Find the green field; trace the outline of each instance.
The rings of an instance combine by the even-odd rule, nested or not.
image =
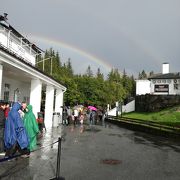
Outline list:
[[[132,118],[138,119],[146,121],[151,121],[159,123],[166,125],[175,126],[180,127],[180,106],[176,106],[171,108],[165,109],[159,112],[151,112],[147,113],[135,112],[123,114],[123,117]]]

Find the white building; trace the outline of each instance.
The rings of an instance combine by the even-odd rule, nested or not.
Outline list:
[[[42,95],[42,90],[44,90],[46,95],[45,106],[45,115],[44,119],[45,121],[46,127],[52,127],[52,122],[53,112],[57,112],[62,114],[62,110],[61,106],[63,105],[63,94],[66,90],[66,88],[58,82],[35,67],[36,59],[36,55],[40,54],[41,50],[35,45],[30,42],[25,38],[3,19],[3,16],[0,16],[0,100],[11,101],[13,102],[20,101],[20,102],[25,101],[31,104],[33,107],[34,114],[37,116],[37,112],[40,112]]]
[[[151,90],[150,85],[151,87],[150,81],[145,79],[146,80],[136,80],[136,95],[139,95],[150,94],[150,88]]]
[[[136,95],[150,94],[161,95],[180,95],[180,72],[174,73],[170,73],[169,70],[169,64],[167,63],[163,63],[162,68],[162,73],[152,75],[146,80],[136,80]]]

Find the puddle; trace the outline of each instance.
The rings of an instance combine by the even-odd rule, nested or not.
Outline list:
[[[114,134],[112,133],[107,135],[112,136],[122,137],[122,135],[118,134]]]
[[[102,130],[94,128],[89,128],[91,129],[85,129],[84,132],[89,132],[96,133]]]
[[[121,160],[111,159],[105,159],[100,161],[102,164],[115,165],[121,164],[123,162]]]

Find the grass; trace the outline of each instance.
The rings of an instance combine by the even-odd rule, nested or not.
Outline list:
[[[176,106],[174,107],[165,109],[161,111],[157,112],[135,112],[123,114],[123,117],[139,119],[145,121],[153,121],[162,124],[172,126],[180,127],[180,106]]]

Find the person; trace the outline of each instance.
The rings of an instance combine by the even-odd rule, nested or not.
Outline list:
[[[73,124],[74,126],[75,124],[75,119],[74,112],[72,112],[72,116],[71,117]]]
[[[71,120],[72,114],[72,112],[70,106],[67,107],[67,111],[68,119],[67,117],[68,123],[69,125],[70,123],[72,119]]]
[[[92,125],[93,123],[92,110],[90,108],[88,114],[89,112],[88,116],[89,114],[89,124]]]
[[[5,116],[4,111],[6,107],[5,103],[3,102],[1,102],[0,105],[0,153],[4,153],[4,135],[5,121]]]
[[[63,123],[64,125],[68,125],[69,121],[68,123],[68,115],[66,106],[63,107],[63,113],[62,111],[63,117],[62,115],[63,121]]]
[[[78,124],[77,123],[78,117],[78,110],[76,109],[74,109],[74,125]]]
[[[103,110],[102,123],[103,127],[105,124],[105,120],[107,116],[107,111],[105,110]]]
[[[10,111],[7,119],[5,122],[4,141],[5,146],[6,150],[6,154],[5,155],[6,157],[10,157],[14,155],[17,151],[22,155],[27,155],[27,157],[28,157],[30,153],[28,149],[27,148],[29,144],[29,141],[26,130],[25,130],[22,119],[18,111],[20,110],[21,106],[22,105],[18,102],[15,102]]]
[[[21,109],[19,111],[21,118],[23,119],[24,116],[27,111],[27,103],[26,102],[22,102],[21,105]]]
[[[5,104],[5,111],[4,112],[6,120],[7,119],[10,109],[10,105],[7,101]]]
[[[43,133],[43,128],[45,128],[45,130],[46,130],[44,122],[44,116],[43,112],[39,112],[38,115],[38,117],[36,121],[37,121],[40,133],[41,137],[42,137]]]
[[[28,135],[30,141],[28,147],[29,150],[32,151],[36,149],[37,145],[37,141],[36,137],[39,132],[39,128],[37,123],[36,118],[32,110],[33,109],[32,105],[28,105],[27,107],[27,111],[24,116],[23,121],[24,125]]]
[[[81,125],[83,125],[84,120],[84,116],[82,112],[80,114],[79,120]]]
[[[79,120],[80,122],[80,133],[83,133],[84,129],[83,122],[84,124],[84,116],[83,112],[80,112]]]
[[[103,113],[101,109],[98,109],[97,113],[99,121],[102,121]]]

